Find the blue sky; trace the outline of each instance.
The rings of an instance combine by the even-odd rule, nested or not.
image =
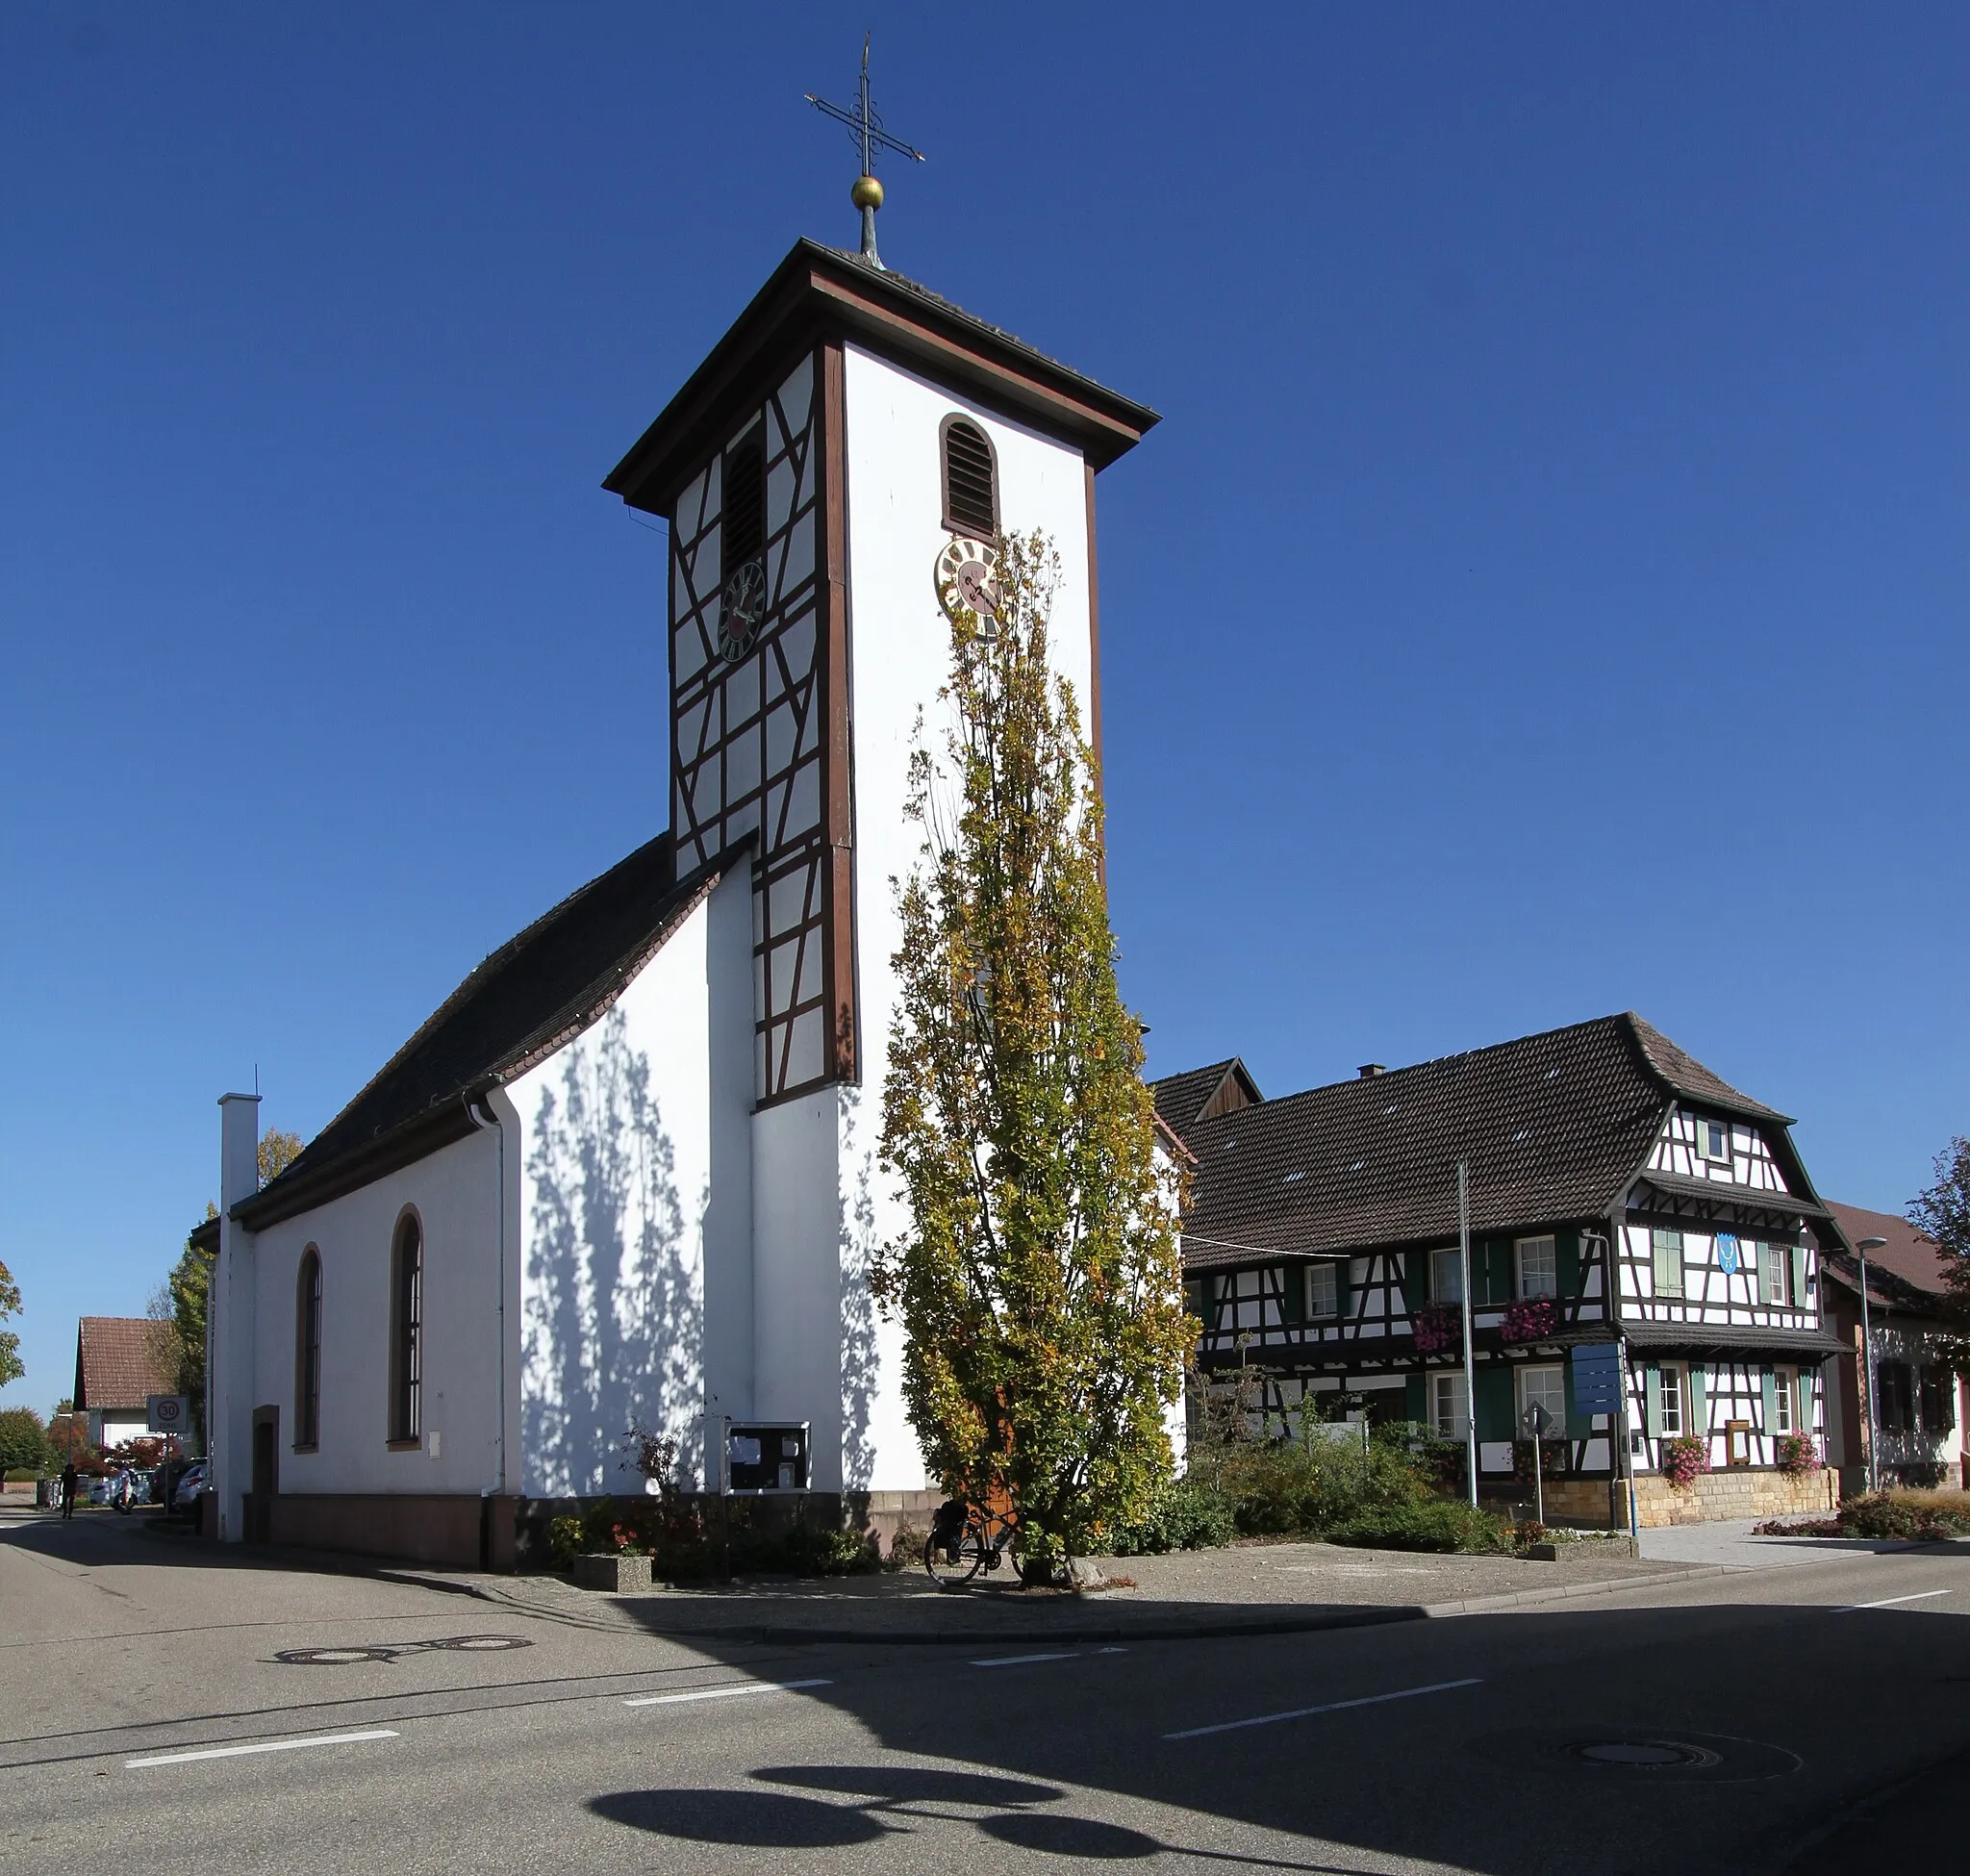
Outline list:
[[[45,1407],[69,1386],[77,1314],[139,1312],[215,1186],[218,1093],[260,1079],[270,1123],[315,1132],[487,950],[664,824],[663,539],[596,484],[798,235],[852,242],[849,145],[800,95],[849,92],[864,25],[873,23],[878,103],[932,161],[889,179],[882,245],[891,264],[1166,414],[1162,427],[1101,480],[1104,690],[1114,916],[1158,1073],[1239,1052],[1273,1094],[1633,1006],[1732,1081],[1788,1111],[1823,1191],[1898,1210],[1970,1115],[1965,598],[1970,16],[1959,7],[1072,9],[458,7],[13,4],[0,17],[0,1246],[27,1294],[26,1378],[0,1397]]]

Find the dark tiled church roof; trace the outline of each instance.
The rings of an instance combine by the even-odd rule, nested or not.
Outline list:
[[[1631,1012],[1251,1105],[1180,1129],[1198,1160],[1185,1226],[1185,1266],[1202,1268],[1252,1261],[1251,1252],[1321,1252],[1452,1237],[1456,1230],[1455,1166],[1469,1161],[1474,1230],[1601,1216],[1646,1159],[1667,1107],[1679,1097],[1782,1126],[1783,1117],[1738,1093]],[[1213,1072],[1200,1071],[1157,1085],[1174,1087]]]
[[[360,1164],[368,1178],[385,1169],[371,1157],[394,1141],[416,1137],[420,1152],[433,1150],[419,1125],[436,1121],[461,1136],[470,1128],[462,1107],[467,1098],[523,1073],[604,1014],[638,972],[719,880],[722,861],[676,879],[671,838],[667,832],[573,893],[485,959],[285,1171],[236,1212],[255,1230],[347,1187],[337,1179]]]

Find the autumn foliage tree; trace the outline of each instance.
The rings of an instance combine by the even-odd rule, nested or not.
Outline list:
[[[1048,615],[1058,575],[1052,546],[1040,534],[999,542],[993,618],[952,601],[950,675],[939,700],[948,723],[939,750],[920,732],[908,809],[923,835],[919,864],[899,889],[898,997],[883,1100],[882,1158],[900,1179],[910,1224],[877,1257],[872,1277],[880,1305],[905,1327],[904,1400],[929,1464],[949,1490],[982,1503],[1002,1483],[1021,1516],[1023,1560],[1035,1575],[1092,1550],[1105,1528],[1141,1516],[1173,1469],[1163,1413],[1178,1395],[1191,1331],[1182,1306],[1174,1194],[1154,1162],[1152,1102],[1141,1077],[1141,1027],[1120,999],[1102,876],[1102,805],[1073,691],[1049,666]]]
[[[1908,1219],[1935,1241],[1949,1300],[1946,1314],[1948,1340],[1947,1356],[1959,1374],[1970,1375],[1970,1139],[1958,1136],[1933,1161],[1933,1181],[1908,1205]]]

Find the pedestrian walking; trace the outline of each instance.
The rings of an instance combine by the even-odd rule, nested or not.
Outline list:
[[[64,1467],[61,1476],[63,1488],[63,1519],[71,1518],[74,1510],[79,1480],[78,1471],[72,1459]]]

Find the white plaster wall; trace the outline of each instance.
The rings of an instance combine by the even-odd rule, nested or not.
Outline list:
[[[939,427],[946,416],[961,411],[987,431],[997,451],[1002,525],[1009,532],[1048,531],[1061,558],[1061,580],[1049,623],[1051,660],[1074,689],[1085,736],[1093,722],[1085,464],[1079,453],[850,345],[845,359],[857,951],[862,1085],[843,1093],[835,1147],[846,1227],[840,1233],[835,1316],[873,1347],[873,1385],[846,1372],[851,1335],[843,1334],[845,1396],[861,1418],[860,1448],[851,1423],[843,1450],[851,1481],[878,1490],[923,1488],[923,1461],[899,1396],[901,1331],[879,1319],[862,1325],[857,1288],[866,1249],[900,1230],[900,1206],[872,1157],[897,986],[890,961],[899,939],[893,884],[915,864],[919,836],[904,815],[907,770],[919,712],[933,732],[941,720],[935,701],[949,666],[948,629],[933,586],[933,564],[949,537],[942,524]]]
[[[283,1493],[485,1493],[499,1490],[502,1437],[510,1457],[518,1428],[500,1398],[501,1351],[499,1133],[491,1129],[475,1133],[377,1181],[253,1235],[256,1299],[253,1381],[242,1407],[277,1406],[280,1409],[279,1482]],[[423,1447],[413,1452],[389,1451],[391,1275],[393,1237],[405,1207],[416,1207],[424,1234],[422,1402]],[[295,1357],[299,1266],[311,1243],[322,1263],[322,1332],[319,1442],[316,1452],[295,1452]],[[512,1374],[518,1292],[510,1245],[506,1310],[508,1374]]]
[[[751,992],[749,878],[744,869],[696,908],[597,1024],[510,1086],[526,1136],[520,1178],[520,1387],[522,1490],[546,1497],[643,1489],[624,1437],[635,1423],[679,1438],[681,1469],[694,1480],[705,1477],[707,1414],[744,1408],[750,1388],[751,1242]]]

